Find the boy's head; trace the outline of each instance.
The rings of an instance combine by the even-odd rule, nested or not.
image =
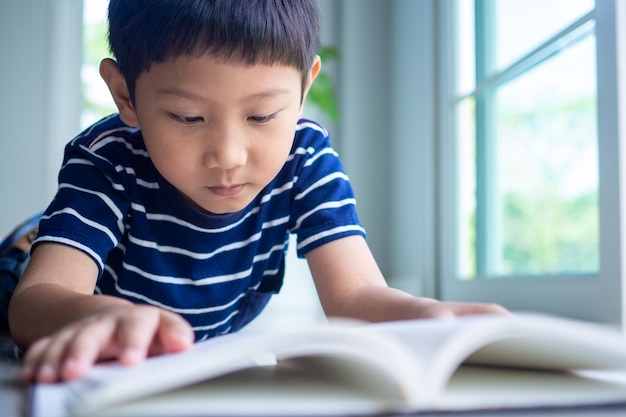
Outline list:
[[[126,81],[130,95],[134,99],[135,84],[139,75],[153,64],[181,56],[192,56],[208,53],[229,63],[249,65],[260,64],[270,65],[279,64],[296,68],[302,75],[303,91],[319,46],[319,17],[316,0],[109,0],[109,41],[111,50]]]
[[[249,205],[281,171],[292,149],[297,122],[301,115],[303,99],[322,65],[317,54],[318,42],[318,15],[315,0],[110,0],[109,12],[111,48],[118,62],[108,59],[102,61],[100,71],[116,103],[122,121],[130,126],[138,126],[151,162],[164,179],[177,189],[182,197],[195,208],[211,214],[222,214],[240,211]]]

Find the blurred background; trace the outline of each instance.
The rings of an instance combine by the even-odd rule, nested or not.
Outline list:
[[[511,308],[538,309],[608,321],[621,321],[621,215],[619,168],[619,114],[616,107],[620,96],[618,42],[626,28],[618,0],[474,0],[318,0],[322,14],[323,73],[314,98],[305,105],[305,115],[326,125],[354,186],[361,219],[367,231],[369,245],[391,285],[421,296],[501,302]],[[44,208],[53,196],[64,144],[86,126],[116,110],[98,73],[99,61],[109,55],[106,40],[106,0],[24,0],[0,3],[0,119],[4,135],[0,152],[0,234],[8,231],[26,217]],[[290,254],[285,302],[290,309],[305,305],[308,312],[319,313],[305,264]],[[580,299],[596,296],[599,301],[580,307]]]

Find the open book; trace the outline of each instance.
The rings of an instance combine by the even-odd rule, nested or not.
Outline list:
[[[626,338],[618,331],[592,324],[548,316],[521,313],[510,316],[474,316],[449,320],[418,320],[373,324],[327,324],[300,329],[257,333],[245,331],[199,343],[187,352],[151,358],[139,366],[125,367],[114,364],[100,364],[84,379],[67,383],[34,386],[31,416],[37,417],[84,416],[223,416],[366,415],[441,410],[472,410],[502,408],[526,408],[626,402]]]

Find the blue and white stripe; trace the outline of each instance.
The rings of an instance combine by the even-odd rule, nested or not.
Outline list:
[[[116,116],[103,119],[68,144],[55,198],[45,213],[35,245],[45,242],[59,242],[86,252],[98,265],[101,272],[96,293],[116,295],[136,302],[154,305],[182,314],[194,328],[197,340],[237,330],[257,315],[282,284],[289,233],[296,233],[298,255],[303,256],[324,243],[354,234],[365,235],[357,217],[353,192],[336,153],[330,145],[326,130],[313,122],[304,119],[297,124],[292,151],[280,173],[248,207],[240,212],[217,216],[201,213],[184,202],[177,191],[163,179],[153,166],[143,143],[140,130],[126,126]]]

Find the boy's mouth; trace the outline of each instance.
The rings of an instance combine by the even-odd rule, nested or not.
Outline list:
[[[236,185],[220,186],[216,186],[208,187],[211,192],[219,196],[224,197],[228,197],[233,196],[238,194],[242,191],[246,184],[238,184]]]

